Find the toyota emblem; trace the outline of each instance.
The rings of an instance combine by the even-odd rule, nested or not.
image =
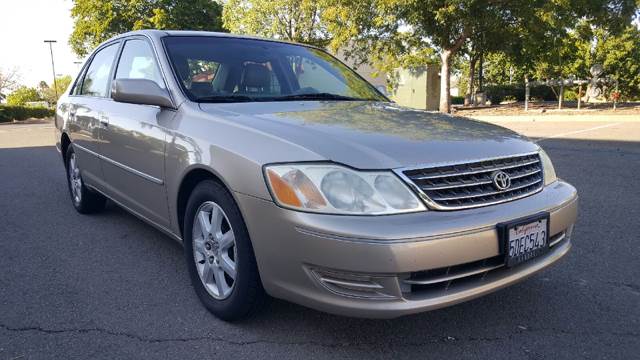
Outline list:
[[[509,175],[505,172],[503,171],[497,171],[492,174],[492,179],[494,187],[498,190],[501,191],[507,190],[511,185],[511,179]]]

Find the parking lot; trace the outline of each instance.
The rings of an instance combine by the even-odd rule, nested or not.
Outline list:
[[[88,217],[76,213],[70,202],[62,162],[53,145],[53,126],[49,123],[0,125],[0,359],[119,359],[123,358],[180,359],[238,358],[309,359],[354,358],[548,359],[601,358],[624,359],[637,358],[640,351],[640,140],[640,119],[613,116],[589,121],[558,119],[484,118],[536,138],[554,160],[558,175],[579,188],[580,211],[570,254],[552,268],[510,288],[453,307],[392,320],[365,320],[330,315],[274,299],[263,314],[239,323],[225,323],[210,315],[200,304],[190,286],[180,244],[110,203],[105,213]]]

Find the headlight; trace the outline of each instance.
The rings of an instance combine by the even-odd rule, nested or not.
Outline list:
[[[542,164],[544,175],[544,182],[545,186],[551,184],[557,180],[557,176],[551,160],[544,150],[540,148],[540,152],[539,152]]]
[[[343,166],[328,164],[287,164],[265,166],[265,177],[274,200],[281,206],[293,209],[313,212],[339,214],[370,215],[391,214],[426,210],[425,206],[407,186],[394,174],[388,171],[356,171]]]

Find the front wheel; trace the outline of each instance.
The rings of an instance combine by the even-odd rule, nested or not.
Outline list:
[[[198,296],[207,309],[221,319],[231,321],[249,316],[261,308],[267,297],[262,287],[252,246],[245,224],[238,208],[229,192],[220,183],[210,180],[206,180],[197,185],[190,196],[186,209],[184,227],[184,250],[192,284]]]
[[[75,152],[72,145],[70,145],[67,150],[65,158],[66,162],[67,178],[68,186],[74,208],[80,213],[87,214],[98,212],[104,209],[106,202],[106,198],[102,195],[86,187],[83,181]]]

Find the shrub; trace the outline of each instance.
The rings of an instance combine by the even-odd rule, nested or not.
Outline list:
[[[575,101],[578,99],[578,95],[576,91],[569,89],[565,89],[564,94],[564,100],[569,101]]]
[[[30,118],[42,118],[49,117],[54,115],[54,110],[46,108],[38,107],[11,106],[0,105],[0,123],[5,122],[9,122],[15,120],[24,120]]]
[[[460,105],[464,104],[464,96],[452,96],[451,99],[451,103],[455,105]]]
[[[8,105],[19,106],[25,105],[25,103],[29,102],[38,101],[42,99],[38,93],[37,89],[24,86],[21,86],[13,92],[7,96],[6,100]]]
[[[487,97],[493,104],[497,104],[503,101],[516,99],[518,101],[524,101],[525,97],[525,88],[523,84],[514,84],[510,85],[506,84],[507,85],[489,85],[484,87],[484,91],[487,93]],[[534,86],[530,87],[530,99],[535,97],[547,101],[553,101],[557,99],[552,89],[547,86],[544,85],[540,86]]]

